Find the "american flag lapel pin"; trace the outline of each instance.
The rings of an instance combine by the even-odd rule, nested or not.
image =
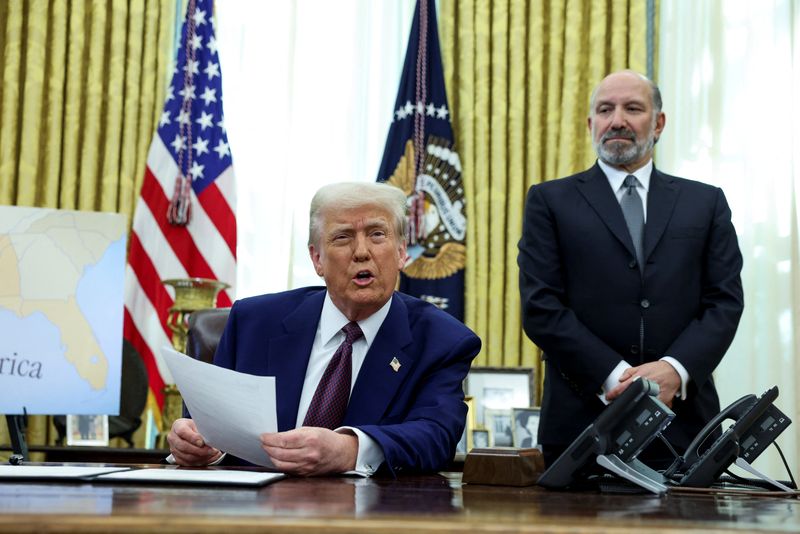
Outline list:
[[[394,356],[389,365],[390,365],[392,369],[396,372],[398,372],[401,366],[401,364],[397,358],[395,357]]]

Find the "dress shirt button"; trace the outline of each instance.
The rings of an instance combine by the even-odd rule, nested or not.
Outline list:
[[[634,259],[629,262],[628,267],[631,269],[633,269],[637,267],[637,264],[635,259]]]
[[[649,308],[650,304],[649,300],[647,299],[642,299],[640,302],[640,306],[645,309]]]

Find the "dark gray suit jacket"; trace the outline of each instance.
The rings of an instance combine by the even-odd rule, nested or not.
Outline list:
[[[719,401],[711,376],[732,341],[743,309],[743,295],[740,277],[742,259],[726,199],[720,188],[652,171],[647,201],[643,275],[636,263],[634,249],[619,203],[598,164],[580,174],[532,186],[528,193],[522,237],[519,244],[520,285],[524,331],[545,352],[546,372],[539,435],[540,444],[568,445],[604,408],[597,396],[603,382],[622,358],[634,366],[670,355],[679,361],[690,375],[687,399],[674,401],[675,418],[665,435],[675,447],[683,450],[706,422],[719,411]],[[644,347],[640,347],[640,322],[644,321]]]

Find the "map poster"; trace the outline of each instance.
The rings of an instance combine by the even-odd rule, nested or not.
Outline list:
[[[119,413],[122,346],[126,219],[118,214],[0,206],[0,414],[40,414],[115,415]]]

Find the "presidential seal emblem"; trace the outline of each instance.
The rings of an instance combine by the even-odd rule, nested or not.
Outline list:
[[[405,150],[388,182],[404,191],[409,200],[412,235],[409,241],[408,251],[410,259],[403,272],[410,277],[429,280],[445,278],[454,274],[465,267],[466,259],[465,237],[466,233],[466,218],[464,214],[464,194],[461,178],[461,162],[457,153],[449,140],[429,135],[425,149],[425,153],[419,175],[415,172],[416,155],[413,141],[409,139],[405,145]]]

